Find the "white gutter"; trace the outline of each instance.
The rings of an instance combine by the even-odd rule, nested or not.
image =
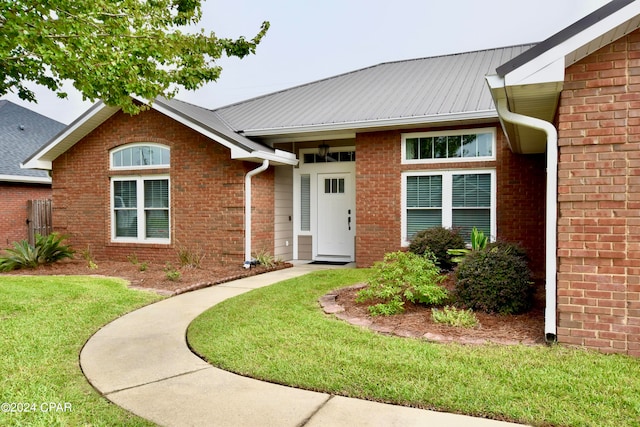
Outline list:
[[[51,185],[52,181],[50,177],[35,177],[31,176],[11,175],[4,175],[0,174],[0,182],[7,182],[26,183],[43,184],[47,184]]]
[[[252,177],[267,170],[269,166],[269,160],[264,160],[261,166],[248,172],[245,177],[245,260],[244,267],[248,269],[252,264],[251,248],[252,226],[252,214],[251,210],[252,206],[251,181]]]
[[[554,125],[546,121],[539,119],[511,112],[508,107],[506,98],[501,98],[496,101],[497,110],[501,118],[505,121],[543,131],[547,138],[547,174],[546,197],[546,237],[545,241],[546,263],[545,285],[546,293],[545,316],[545,340],[555,342],[557,331],[556,327],[557,323],[556,301],[557,289],[557,198],[558,160],[557,131]]]

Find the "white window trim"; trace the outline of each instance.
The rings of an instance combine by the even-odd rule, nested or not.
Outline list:
[[[452,228],[452,216],[453,212],[452,199],[452,179],[453,175],[468,174],[484,174],[489,173],[491,177],[490,223],[491,231],[490,240],[494,242],[497,235],[496,204],[497,193],[496,184],[496,169],[460,169],[452,170],[416,171],[407,171],[402,173],[401,194],[402,209],[401,218],[401,245],[406,248],[411,243],[406,235],[407,225],[407,177],[412,176],[442,176],[442,226],[448,228]]]
[[[171,222],[171,184],[169,175],[137,175],[135,176],[119,176],[111,177],[110,188],[110,205],[111,227],[111,241],[115,243],[131,243],[154,244],[170,244],[172,231]],[[169,238],[145,238],[146,232],[146,224],[144,220],[144,182],[150,180],[160,180],[165,178],[168,182],[169,191],[168,194],[169,198],[168,202],[169,224]],[[116,219],[114,201],[114,183],[118,181],[137,181],[136,187],[138,206],[137,205],[138,228],[138,237],[134,238],[130,237],[116,237]]]
[[[114,149],[110,150],[109,155],[109,160],[110,170],[133,170],[156,169],[166,169],[170,168],[170,163],[165,165],[143,165],[121,166],[114,166],[113,162],[114,154],[120,151],[131,148],[138,147],[148,146],[149,147],[156,147],[166,149],[171,153],[170,147],[162,144],[154,143],[148,143],[142,142],[140,143],[132,143],[121,146]]]
[[[401,164],[423,164],[446,163],[474,162],[487,161],[496,161],[496,137],[497,134],[495,126],[490,128],[461,129],[455,130],[428,132],[410,133],[405,133],[401,134]],[[452,136],[475,134],[479,133],[491,133],[492,137],[492,156],[457,158],[418,159],[406,159],[406,141],[410,138],[424,138],[429,137]]]

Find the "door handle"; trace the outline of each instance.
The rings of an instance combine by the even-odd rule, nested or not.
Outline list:
[[[351,218],[349,215],[348,220],[348,229],[350,232],[351,228]]]

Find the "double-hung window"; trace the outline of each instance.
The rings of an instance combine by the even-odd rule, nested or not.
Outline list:
[[[170,182],[168,174],[145,174],[119,175],[111,177],[111,206],[112,240],[118,242],[165,243],[170,243]],[[160,169],[169,167],[169,148],[155,144],[132,144],[111,152],[111,170],[117,170]]]
[[[441,226],[448,228],[459,228],[464,238],[468,241],[471,231],[474,226],[489,236],[496,236],[495,216],[495,170],[458,170],[456,171],[439,171],[405,172],[402,177],[403,212],[402,216],[403,244],[407,244],[416,233],[422,230],[434,227]]]

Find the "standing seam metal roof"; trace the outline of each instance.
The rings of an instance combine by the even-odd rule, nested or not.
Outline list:
[[[494,74],[497,67],[531,48],[534,44],[514,46],[441,56],[385,63],[347,73],[266,95],[214,110],[228,125],[238,132],[266,129],[290,128],[321,125],[366,122],[379,120],[411,118],[486,111],[495,109],[490,92],[484,79],[485,75]]]

